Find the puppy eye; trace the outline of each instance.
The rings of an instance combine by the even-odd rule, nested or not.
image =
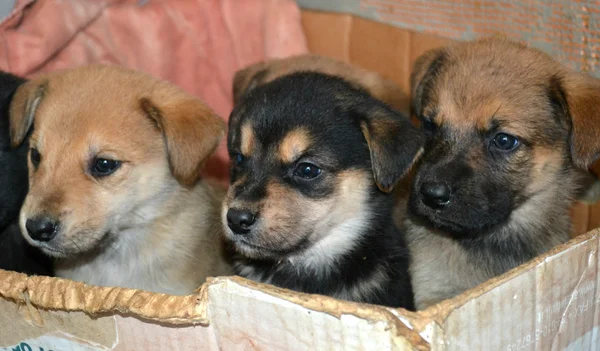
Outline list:
[[[232,158],[233,158],[233,162],[238,166],[242,164],[244,160],[244,156],[241,154],[239,153],[235,153],[237,154],[234,154]]]
[[[113,160],[101,158],[94,159],[91,172],[94,177],[101,177],[110,175],[114,172],[120,167],[121,163],[120,161]]]
[[[295,176],[300,177],[304,179],[313,179],[317,177],[321,174],[322,170],[318,167],[315,165],[308,163],[301,163],[295,168],[297,169],[293,172]]]
[[[514,136],[508,134],[502,133],[498,133],[494,138],[492,142],[494,147],[500,150],[505,151],[511,151],[515,149],[519,144],[519,140]]]
[[[38,167],[41,161],[41,156],[38,150],[34,148],[31,148],[30,151],[30,158],[33,165],[36,169]]]
[[[426,131],[431,132],[435,131],[436,127],[436,124],[432,121],[430,119],[426,119],[424,118],[422,119],[421,120],[421,127]]]

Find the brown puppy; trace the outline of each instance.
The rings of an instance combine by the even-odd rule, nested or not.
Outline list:
[[[255,64],[237,72],[234,78],[233,89],[235,105],[239,104],[240,100],[256,87],[272,81],[277,78],[297,72],[316,72],[340,77],[357,87],[365,90],[374,97],[386,103],[392,107],[402,112],[408,113],[410,108],[410,101],[407,93],[394,83],[378,74],[347,63],[330,58],[312,54],[307,54],[281,59],[275,59]]]
[[[405,222],[412,256],[411,269],[417,308],[421,309],[458,294],[527,261],[553,247],[568,240],[570,231],[569,209],[578,189],[579,175],[598,157],[600,150],[600,81],[587,75],[570,71],[539,50],[501,38],[490,38],[429,51],[416,61],[412,78],[413,109],[428,136],[422,160],[413,180],[409,201],[409,215]]]
[[[96,285],[120,286],[176,294],[189,294],[202,283],[208,275],[229,274],[229,267],[222,254],[219,225],[219,205],[224,192],[212,188],[198,178],[202,162],[213,152],[224,133],[224,122],[200,101],[169,84],[140,73],[113,66],[88,66],[42,76],[27,83],[18,90],[11,105],[11,134],[13,146],[19,145],[34,125],[30,141],[29,164],[30,190],[21,211],[20,227],[27,241],[57,259],[55,272],[59,276]]]

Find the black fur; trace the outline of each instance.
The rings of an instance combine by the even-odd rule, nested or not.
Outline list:
[[[11,149],[10,143],[8,110],[13,95],[16,90],[25,80],[8,73],[0,72],[0,269],[11,270],[29,274],[44,275],[52,275],[50,259],[34,248],[27,244],[20,231],[18,223],[19,211],[27,192],[28,186],[27,159],[28,142],[24,143],[16,149]]]
[[[314,269],[303,266],[302,253],[315,243],[310,240],[313,228],[300,228],[293,223],[285,227],[284,235],[298,235],[304,238],[291,247],[275,242],[262,243],[270,250],[261,257],[237,257],[235,266],[238,274],[260,281],[299,291],[414,310],[414,305],[408,270],[408,253],[404,238],[392,221],[393,196],[378,189],[375,180],[379,181],[381,188],[390,189],[412,164],[423,143],[423,135],[404,116],[342,79],[318,73],[303,72],[284,76],[251,91],[231,113],[228,140],[228,147],[234,161],[240,150],[241,127],[250,121],[261,151],[253,154],[238,165],[232,164],[230,196],[236,201],[251,203],[263,200],[268,194],[267,185],[275,182],[292,190],[294,196],[316,202],[333,196],[341,173],[350,170],[369,175],[364,179],[374,179],[368,186],[367,207],[372,215],[365,231],[360,233],[348,233],[348,238],[357,237],[352,247],[335,258],[335,267],[329,270]],[[282,164],[277,155],[277,146],[287,133],[298,128],[309,131],[312,145],[299,160],[291,164]],[[319,178],[311,181],[297,181],[291,174],[297,163],[306,159],[319,164],[324,171]],[[380,271],[387,277],[377,288],[354,297],[349,293]],[[258,242],[260,234],[251,233],[243,236],[228,235],[234,246]],[[296,217],[306,216],[302,208],[298,208]],[[368,130],[371,147],[367,143],[364,129]],[[292,254],[295,260],[287,260]]]
[[[474,237],[489,232],[500,224],[505,223],[513,210],[526,199],[520,190],[525,186],[531,164],[530,158],[526,155],[518,160],[518,167],[515,166],[514,156],[488,150],[484,145],[491,136],[482,136],[473,130],[469,136],[463,135],[458,144],[451,141],[459,139],[453,135],[454,131],[439,127],[434,133],[430,133],[421,162],[416,172],[411,191],[409,205],[412,213],[427,220],[436,227],[458,238]],[[452,195],[451,204],[440,209],[428,207],[421,200],[421,186],[425,182],[443,183],[450,186]],[[521,178],[513,177],[516,172],[524,174]],[[481,143],[480,151],[472,147]]]

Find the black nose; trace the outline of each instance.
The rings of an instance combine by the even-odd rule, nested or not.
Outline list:
[[[227,220],[229,228],[236,234],[246,234],[250,231],[250,227],[255,223],[256,219],[255,215],[251,212],[247,210],[241,210],[230,208],[227,213]]]
[[[52,219],[45,216],[41,216],[27,219],[26,224],[26,228],[30,237],[36,241],[47,242],[54,238],[56,236],[58,227],[58,223]]]
[[[422,199],[423,203],[429,207],[434,208],[441,208],[447,205],[451,197],[451,190],[449,186],[444,183],[430,182],[426,182],[421,185],[420,191],[422,195]]]

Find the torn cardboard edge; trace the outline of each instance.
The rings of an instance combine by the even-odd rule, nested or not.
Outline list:
[[[209,325],[211,321],[209,311],[211,305],[208,293],[209,289],[227,287],[228,284],[234,284],[250,290],[257,290],[276,298],[289,302],[307,309],[328,314],[339,319],[343,315],[350,315],[373,322],[385,322],[389,327],[392,334],[405,338],[416,347],[427,345],[431,339],[428,335],[432,332],[432,328],[441,328],[452,311],[510,281],[520,275],[550,262],[554,258],[580,245],[598,241],[600,230],[595,230],[575,238],[536,258],[531,261],[462,294],[423,311],[416,312],[338,300],[330,297],[300,293],[252,281],[239,277],[223,277],[211,278],[199,288],[196,295],[174,296],[132,289],[92,286],[59,278],[35,276],[29,277],[23,274],[0,270],[0,297],[12,300],[18,304],[47,310],[72,311],[83,312],[93,317],[114,313],[168,325]]]
[[[92,316],[109,313],[116,313],[133,316],[142,319],[176,325],[183,324],[209,324],[206,310],[208,301],[207,290],[208,286],[204,284],[196,295],[176,296],[132,289],[93,286],[60,278],[37,276],[28,277],[24,274],[0,270],[0,297],[12,300],[21,305],[30,305],[47,310],[72,311],[80,311]]]

